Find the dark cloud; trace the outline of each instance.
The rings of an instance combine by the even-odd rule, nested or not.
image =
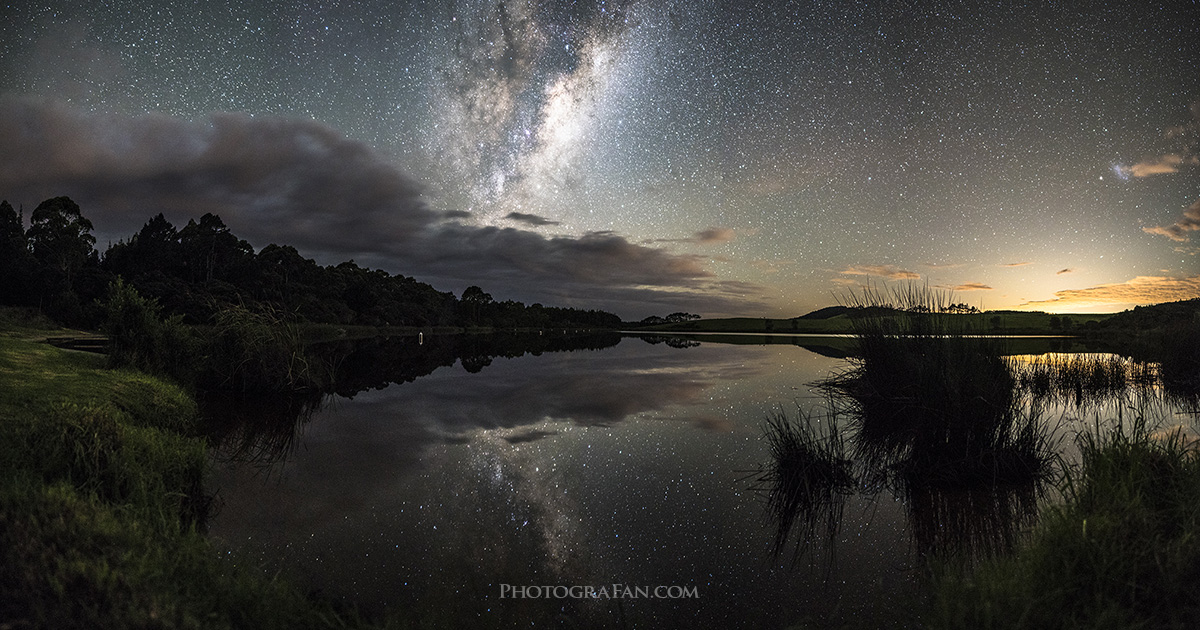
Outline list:
[[[1187,232],[1200,230],[1200,200],[1198,200],[1185,209],[1184,216],[1175,223],[1167,226],[1161,226],[1142,228],[1147,233],[1163,235],[1174,241],[1180,242],[1190,240]]]
[[[513,211],[503,218],[535,226],[560,225],[560,222],[551,220],[538,215],[522,213]]]
[[[1025,261],[1019,262],[1000,264],[999,266],[1004,267],[1009,267],[1009,268],[1026,266],[1034,264],[1030,261]]]
[[[677,303],[681,293],[697,312],[713,311],[701,306],[712,275],[698,257],[678,255],[631,242],[612,231],[549,237],[526,230],[464,224],[446,219],[471,217],[470,212],[436,212],[427,205],[420,186],[382,155],[324,125],[312,121],[220,113],[196,122],[154,115],[136,117],[88,114],[47,101],[0,100],[0,196],[31,207],[45,198],[64,194],[73,197],[96,226],[99,243],[128,237],[156,212],[179,224],[207,212],[219,214],[235,233],[259,247],[273,242],[289,244],[327,264],[351,258],[455,289],[478,283],[499,297],[555,303],[548,298],[566,293],[582,308],[612,308],[600,296]],[[515,213],[508,217],[530,224],[551,224],[540,217]],[[718,295],[712,304],[719,310],[736,305]]]
[[[1055,273],[1057,274],[1055,275],[1060,275],[1069,274],[1074,272],[1074,269],[1070,268],[1064,268]]]
[[[734,239],[736,234],[734,230],[729,228],[711,227],[696,233],[690,237],[677,239],[657,239],[651,242],[669,243],[674,242],[684,243],[703,244],[705,245],[726,243]]]
[[[557,435],[558,431],[548,431],[533,429],[527,429],[515,434],[506,436],[503,439],[511,444],[518,444],[536,441],[547,437],[551,437]]]
[[[368,250],[411,239],[439,217],[422,202],[420,187],[363,144],[348,140],[329,127],[310,121],[218,113],[197,124],[154,114],[140,117],[86,114],[54,103],[10,100],[0,103],[0,192],[30,203],[49,196],[66,194],[78,201],[99,230],[126,236],[159,210],[176,222],[208,212],[220,214],[236,233],[260,245],[281,241],[303,248],[342,251]]]

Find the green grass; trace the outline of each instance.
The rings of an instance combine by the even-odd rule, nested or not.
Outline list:
[[[966,575],[950,569],[935,578],[935,590],[923,623],[930,628],[1193,628],[1200,622],[1200,481],[1200,457],[1175,442],[1154,440],[1141,423],[1132,428],[1120,427],[1103,436],[1098,430],[1081,438],[1082,466],[1063,480],[1064,503],[1045,510],[1029,541],[1014,555],[994,558]]]
[[[131,370],[104,370],[104,356],[58,349],[31,339],[30,329],[8,329],[0,338],[0,589],[0,628],[290,628],[362,626],[360,619],[330,602],[308,598],[284,582],[266,579],[217,555],[200,529],[210,502],[202,487],[207,461],[205,442],[193,436],[198,415],[194,401],[176,386]]]

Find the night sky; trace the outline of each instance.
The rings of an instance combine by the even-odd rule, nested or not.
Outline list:
[[[213,211],[252,245],[289,244],[326,265],[348,260],[417,278],[456,293],[475,283],[497,298],[611,310],[629,319],[682,310],[710,315],[794,316],[828,304],[858,285],[913,281],[954,290],[956,299],[979,307],[1112,312],[1137,304],[1200,297],[1200,3],[1086,3],[735,2],[265,2],[228,2],[23,2],[0,4],[0,196],[29,213],[43,198],[69,194],[96,226],[99,248],[127,237],[159,211],[178,226]]]

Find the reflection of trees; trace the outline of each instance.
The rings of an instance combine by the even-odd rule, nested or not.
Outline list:
[[[664,344],[671,348],[683,349],[701,346],[700,342],[686,337],[665,335],[640,335],[639,338],[646,343],[653,345]]]
[[[271,463],[287,456],[293,447],[303,424],[333,395],[351,399],[361,391],[382,389],[394,383],[407,383],[459,361],[466,372],[476,373],[487,367],[495,356],[514,358],[525,354],[605,348],[618,344],[621,338],[617,333],[602,332],[574,335],[516,334],[494,335],[433,335],[426,337],[387,337],[319,344],[309,347],[310,359],[335,367],[335,377],[325,391],[309,391],[301,394],[235,395],[207,393],[200,396],[206,435],[227,457],[238,460]]]

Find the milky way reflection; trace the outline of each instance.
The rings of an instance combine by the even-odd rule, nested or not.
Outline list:
[[[798,571],[789,558],[771,556],[774,531],[754,495],[738,480],[767,457],[760,426],[771,409],[819,402],[805,385],[843,364],[799,347],[705,345],[680,349],[628,339],[607,350],[495,359],[478,374],[448,366],[420,379],[336,401],[311,420],[290,457],[264,475],[257,467],[225,464],[216,476],[225,507],[212,524],[212,535],[246,562],[290,574],[309,587],[357,601],[369,610],[385,607],[451,617],[450,621],[500,623],[565,615],[585,626],[620,622],[666,624],[789,623],[802,619],[864,619],[913,588],[904,567],[911,556],[903,508],[890,499],[850,498],[837,550],[819,549]],[[500,584],[600,585],[610,584],[698,586],[699,600],[499,600]]]

